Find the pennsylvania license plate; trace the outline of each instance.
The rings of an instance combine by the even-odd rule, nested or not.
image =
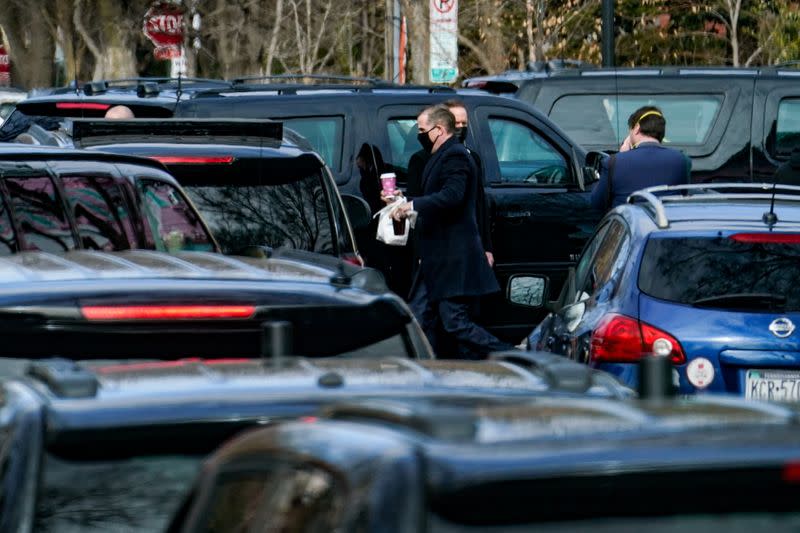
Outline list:
[[[800,372],[794,371],[768,370],[748,370],[746,374],[745,397],[748,399],[787,402],[800,402]]]

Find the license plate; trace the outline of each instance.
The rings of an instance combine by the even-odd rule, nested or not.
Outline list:
[[[748,399],[787,402],[800,402],[800,372],[792,371],[768,370],[748,370],[746,374],[745,397]]]

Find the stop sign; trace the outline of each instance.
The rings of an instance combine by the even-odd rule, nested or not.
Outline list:
[[[156,47],[153,53],[157,59],[170,59],[181,55],[181,45],[183,41],[183,10],[182,6],[163,1],[157,1],[149,8],[144,17],[143,33]]]
[[[10,86],[10,58],[6,51],[4,46],[0,43],[0,86]]]

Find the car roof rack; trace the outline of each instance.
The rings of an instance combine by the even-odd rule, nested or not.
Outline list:
[[[250,76],[234,78],[228,81],[234,85],[239,85],[254,81],[267,80],[315,80],[338,81],[347,82],[351,84],[361,83],[375,85],[390,84],[381,78],[367,77],[350,76],[342,75],[321,73],[323,74],[283,74],[256,76]]]
[[[768,201],[779,200],[783,201],[800,202],[800,186],[786,185],[770,183],[716,183],[712,184],[693,184],[656,186],[637,191],[628,196],[627,204],[644,204],[657,226],[662,229],[669,227],[670,222],[665,209],[665,204],[696,202],[723,202],[747,200]]]
[[[26,375],[45,384],[55,395],[61,398],[90,398],[95,396],[99,387],[99,381],[94,372],[83,367],[74,361],[60,358],[55,358],[31,362],[26,371]]]

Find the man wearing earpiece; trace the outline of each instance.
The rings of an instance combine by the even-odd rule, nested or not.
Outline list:
[[[660,109],[654,106],[644,106],[635,111],[628,119],[629,134],[620,147],[619,152],[605,159],[602,163],[599,181],[594,186],[591,196],[591,206],[601,210],[607,210],[623,203],[632,192],[656,185],[676,185],[690,183],[691,160],[680,151],[662,145],[666,128],[666,121]]]

